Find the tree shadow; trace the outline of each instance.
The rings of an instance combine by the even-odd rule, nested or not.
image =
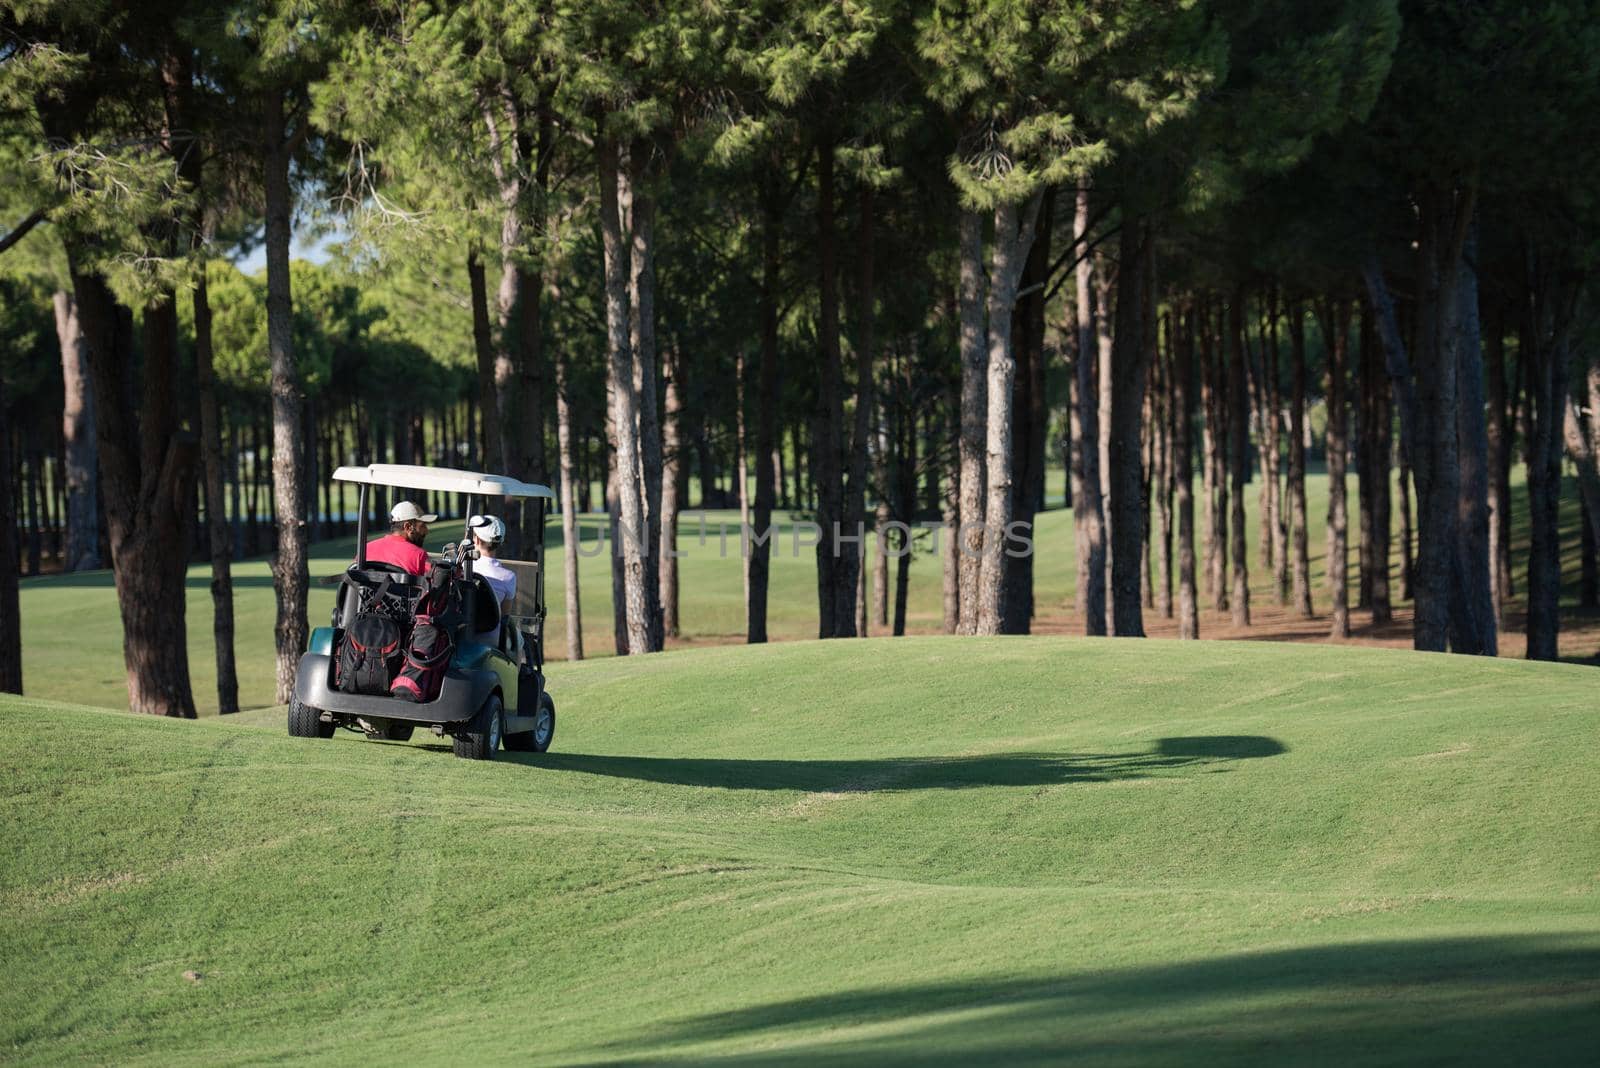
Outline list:
[[[557,752],[541,754],[505,753],[500,758],[546,769],[701,788],[798,791],[816,793],[853,793],[996,787],[1019,787],[1101,782],[1145,777],[1156,772],[1199,765],[1216,765],[1283,754],[1288,749],[1275,739],[1259,736],[1221,735],[1161,738],[1151,751],[1139,754],[1010,752],[976,756],[831,760],[769,760],[622,756]]]
[[[832,993],[759,1004],[651,1025],[635,1037],[587,1051],[595,1061],[620,1064],[687,1055],[699,1063],[864,1065],[1053,1064],[1080,1059],[1120,1065],[1311,1061],[1333,1063],[1592,1063],[1600,1044],[1600,943],[1595,937],[1514,936],[1362,942],[1220,956],[1186,963],[1058,975],[839,989]],[[721,1053],[694,1046],[719,1041],[766,1047],[748,1053]]]

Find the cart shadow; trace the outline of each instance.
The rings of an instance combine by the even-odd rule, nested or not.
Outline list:
[[[540,754],[507,752],[497,755],[500,760],[544,769],[691,787],[749,790],[775,790],[838,794],[994,787],[1032,787],[1076,783],[1099,783],[1147,777],[1157,773],[1186,768],[1212,773],[1228,771],[1230,763],[1279,755],[1289,751],[1280,741],[1264,736],[1222,735],[1162,738],[1150,751],[1133,753],[1061,753],[1017,752],[951,757],[912,757],[840,760],[777,760],[624,756],[555,752]],[[428,749],[449,753],[447,746],[425,745]]]

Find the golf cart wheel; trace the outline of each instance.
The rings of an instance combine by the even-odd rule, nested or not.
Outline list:
[[[321,722],[320,711],[302,704],[297,697],[291,696],[288,711],[288,732],[293,737],[331,739],[335,730],[334,724]]]
[[[555,729],[555,708],[553,700],[548,692],[543,692],[541,696],[539,709],[535,719],[535,727],[530,731],[507,735],[505,739],[506,750],[543,753],[547,751],[552,743]]]
[[[453,736],[453,748],[456,756],[467,759],[482,760],[492,760],[501,743],[504,727],[501,696],[492,693],[467,728]]]

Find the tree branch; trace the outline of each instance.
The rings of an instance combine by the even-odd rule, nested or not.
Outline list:
[[[14,227],[11,231],[0,237],[0,253],[4,252],[21,240],[39,223],[44,220],[45,215],[41,208],[33,212]]]

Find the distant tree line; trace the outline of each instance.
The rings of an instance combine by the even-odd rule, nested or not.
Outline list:
[[[1005,531],[1044,508],[1046,468],[1059,461],[1073,514],[1079,610],[1089,633],[1142,636],[1151,610],[1198,638],[1201,599],[1251,623],[1246,485],[1259,483],[1258,554],[1279,600],[1308,617],[1323,598],[1335,637],[1348,634],[1352,606],[1384,621],[1398,599],[1413,599],[1416,648],[1493,655],[1511,597],[1525,598],[1529,657],[1557,656],[1562,572],[1558,517],[1564,461],[1578,471],[1589,599],[1600,501],[1600,363],[1594,359],[1600,4],[1366,0],[1091,4],[988,2],[521,3],[0,1],[0,284],[5,290],[0,469],[9,475],[0,558],[113,567],[122,609],[131,704],[140,711],[192,715],[183,627],[183,570],[197,541],[213,562],[219,686],[232,685],[231,558],[273,552],[280,701],[306,639],[306,540],[342,530],[348,506],[326,477],[336,463],[384,460],[479,467],[558,485],[568,544],[580,509],[610,513],[615,646],[622,654],[659,650],[680,625],[673,533],[688,501],[739,508],[759,536],[784,508],[877,540],[817,546],[818,636],[904,631],[911,554],[889,557],[924,520],[942,523],[945,630],[964,634],[1025,633],[1034,614],[1032,558],[1007,555]],[[757,537],[745,566],[748,640],[765,641],[771,544]],[[1512,589],[1512,470],[1525,468],[1530,540],[1525,591]],[[20,687],[15,574],[0,584],[0,684]],[[295,216],[343,236],[337,263],[290,265]],[[1327,518],[1307,514],[1307,452],[1325,457],[1331,491]],[[1307,531],[1326,522],[1328,589],[1312,590]],[[261,244],[264,275],[248,279],[218,259]],[[568,570],[569,655],[582,656],[576,569]]]

